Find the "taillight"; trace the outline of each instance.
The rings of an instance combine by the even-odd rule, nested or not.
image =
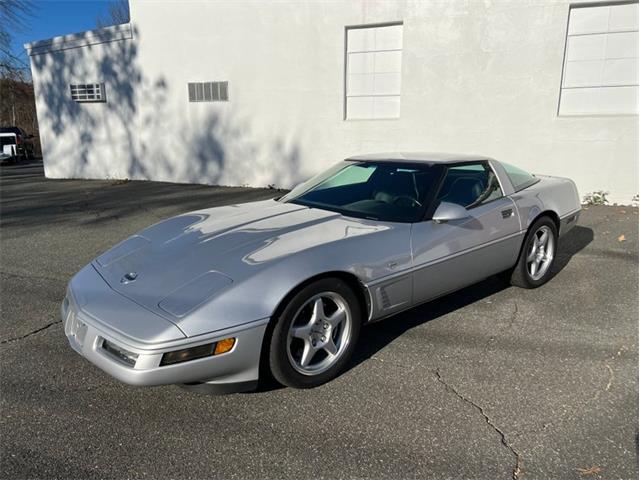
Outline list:
[[[22,143],[21,137],[20,136],[16,136],[16,145],[18,145]]]

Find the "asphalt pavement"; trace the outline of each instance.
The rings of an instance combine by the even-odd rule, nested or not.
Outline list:
[[[59,307],[68,279],[95,256],[136,231],[169,216],[191,210],[277,196],[274,190],[135,182],[44,179],[41,163],[0,167],[0,477],[5,478],[252,478],[302,479],[311,478],[534,479],[636,479],[638,475],[638,209],[629,207],[587,207],[577,228],[561,240],[555,277],[541,289],[525,290],[507,286],[496,277],[364,329],[354,361],[341,377],[319,388],[305,391],[273,387],[250,393],[216,396],[192,393],[175,386],[137,388],[121,384],[78,356],[68,345],[59,318]]]

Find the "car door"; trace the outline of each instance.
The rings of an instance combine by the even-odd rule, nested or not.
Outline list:
[[[466,207],[469,217],[461,219],[438,223],[428,217],[425,221],[414,224],[412,230],[412,250],[414,261],[413,299],[415,303],[423,302],[474,283],[513,266],[517,258],[521,241],[520,227],[515,205],[511,199],[504,196],[497,177],[488,162],[471,162],[448,166],[432,208],[432,214],[441,202],[445,201]]]

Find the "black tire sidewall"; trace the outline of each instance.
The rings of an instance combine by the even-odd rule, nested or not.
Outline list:
[[[550,218],[545,216],[535,221],[529,230],[523,246],[519,261],[518,267],[521,277],[530,288],[535,288],[540,286],[549,281],[553,275],[554,267],[557,255],[558,241],[558,230],[554,221]],[[527,268],[527,264],[526,257],[532,242],[535,234],[542,226],[548,226],[551,232],[552,232],[554,244],[554,257],[552,262],[548,269],[541,278],[536,280],[532,279]]]
[[[330,381],[340,373],[349,361],[356,346],[362,321],[362,314],[360,304],[352,288],[339,278],[324,278],[309,284],[293,295],[278,317],[274,319],[276,323],[269,343],[269,365],[271,372],[275,379],[284,385],[295,388],[312,388]],[[294,316],[308,299],[319,293],[328,291],[338,293],[346,301],[351,312],[352,320],[351,337],[346,350],[334,365],[326,371],[316,375],[304,375],[294,369],[289,360],[287,352],[287,338],[290,326],[294,320]]]

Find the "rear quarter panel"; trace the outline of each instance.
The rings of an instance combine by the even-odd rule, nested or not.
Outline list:
[[[563,235],[571,229],[577,222],[581,208],[578,191],[574,182],[567,178],[538,175],[539,180],[536,184],[515,193],[511,196],[517,206],[522,230],[527,230],[541,213],[549,211],[554,212],[560,220],[560,229],[559,234]]]

